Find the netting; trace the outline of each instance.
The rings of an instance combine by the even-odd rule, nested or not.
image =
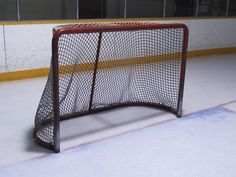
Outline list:
[[[54,49],[55,55],[51,62],[58,62],[58,68],[52,67],[48,79],[46,86],[39,104],[35,119],[35,127],[34,136],[35,140],[51,149],[55,149],[56,139],[55,122],[90,113],[127,105],[150,105],[165,108],[177,114],[180,108],[181,94],[181,83],[184,78],[183,69],[185,69],[185,56],[183,52],[186,52],[185,45],[186,40],[185,37],[186,28],[182,26],[168,26],[154,25],[150,28],[145,29],[145,24],[137,23],[133,24],[127,23],[114,23],[112,24],[94,24],[65,26],[61,28],[56,28],[55,31],[68,29],[68,31],[60,34],[56,44],[57,50]],[[58,92],[59,98],[58,103],[59,111],[58,113],[59,117],[55,118],[55,99],[53,93],[53,87],[58,87]],[[58,79],[58,86],[53,81],[53,79]],[[130,27],[124,29],[123,26]],[[55,73],[58,72],[58,78]],[[86,28],[88,31],[82,29]]]

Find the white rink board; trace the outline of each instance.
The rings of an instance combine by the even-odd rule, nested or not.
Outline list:
[[[6,34],[7,54],[8,71],[26,70],[31,69],[50,67],[51,51],[51,45],[52,31],[53,27],[57,26],[62,24],[36,24],[38,25],[33,24],[33,25],[5,25]],[[189,43],[188,50],[190,51],[207,49],[218,48],[232,47],[236,47],[236,19],[202,19],[200,20],[172,20],[150,21],[153,23],[183,23],[188,26],[189,30]]]
[[[23,70],[41,68],[45,67],[49,67],[50,63],[51,51],[51,46],[52,28],[56,25],[11,25],[5,26],[6,36],[7,57],[8,67],[9,71]]]
[[[236,19],[208,19],[204,20],[191,20],[190,27],[189,32],[190,30],[189,43],[189,50],[200,50],[214,48],[235,47],[236,47]]]
[[[3,25],[0,25],[0,72],[5,72],[6,71],[5,68],[6,70],[5,63],[5,54],[4,51],[5,53],[4,49],[4,45],[3,30]]]

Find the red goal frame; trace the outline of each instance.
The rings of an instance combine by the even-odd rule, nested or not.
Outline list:
[[[53,32],[52,45],[52,67],[51,67],[53,79],[52,81],[53,87],[53,110],[54,118],[53,125],[54,123],[53,136],[53,141],[56,143],[53,145],[46,143],[37,137],[37,132],[34,132],[34,140],[40,144],[56,152],[60,152],[60,121],[65,120],[76,117],[89,114],[114,108],[122,106],[132,105],[134,104],[123,104],[107,108],[103,108],[98,110],[93,110],[91,106],[91,101],[93,100],[93,96],[94,90],[98,64],[99,60],[99,55],[102,37],[102,33],[113,32],[127,31],[150,30],[175,29],[179,28],[183,29],[183,43],[181,57],[180,81],[179,83],[178,100],[177,109],[175,110],[164,105],[156,104],[139,103],[133,105],[157,106],[161,108],[165,109],[176,114],[178,118],[181,117],[182,113],[183,96],[186,64],[187,55],[188,37],[188,29],[186,25],[182,24],[166,24],[144,23],[131,23],[128,25],[122,25],[125,23],[112,23],[116,25],[113,25],[103,23],[102,25],[87,24],[71,25],[67,25],[55,28],[54,28]],[[83,33],[99,33],[99,37],[98,42],[96,59],[94,62],[93,85],[91,90],[89,110],[85,113],[81,113],[79,112],[72,114],[67,115],[63,117],[60,117],[59,100],[59,64],[58,57],[59,59],[58,44],[59,40],[62,35],[69,34],[80,34]]]

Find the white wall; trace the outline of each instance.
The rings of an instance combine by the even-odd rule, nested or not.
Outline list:
[[[236,19],[207,19],[205,20],[191,20],[190,23],[190,30],[189,28],[190,34],[189,49],[192,50],[198,50],[214,48],[232,47],[236,47]]]
[[[52,28],[56,25],[9,25],[5,27],[5,32],[6,44],[7,52],[6,50],[7,57],[8,69],[9,71],[22,70],[37,68],[48,67],[50,63],[51,51],[51,46]]]
[[[182,23],[186,25],[189,29],[189,38],[188,49],[189,51],[200,50],[216,48],[235,47],[236,47],[236,19],[200,19],[198,20],[176,20],[160,21],[160,23]]]
[[[3,50],[3,35],[2,26],[0,26],[0,72],[5,72],[5,59],[4,52],[6,52],[7,60],[7,71],[12,71],[32,69],[40,68],[49,67],[50,63],[51,53],[51,48],[52,28],[58,25],[44,24],[32,25],[5,25],[6,51]],[[183,23],[187,25],[189,29],[189,46],[188,48],[190,51],[215,48],[236,47],[236,19],[206,19],[204,20],[186,20],[156,21],[159,23]]]
[[[0,72],[4,72],[5,70],[5,59],[4,46],[4,42],[3,31],[3,27],[4,26],[0,25]]]

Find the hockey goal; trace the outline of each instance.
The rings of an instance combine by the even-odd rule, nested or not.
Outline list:
[[[151,106],[165,109],[175,113],[177,117],[181,117],[183,93],[187,52],[188,30],[186,26],[182,24],[159,24],[143,22],[124,23],[99,23],[59,26],[53,29],[52,50],[52,58],[49,76],[38,107],[35,119],[34,140],[44,146],[56,152],[60,152],[60,133],[59,129],[60,121],[96,112],[119,107],[132,105]]]

